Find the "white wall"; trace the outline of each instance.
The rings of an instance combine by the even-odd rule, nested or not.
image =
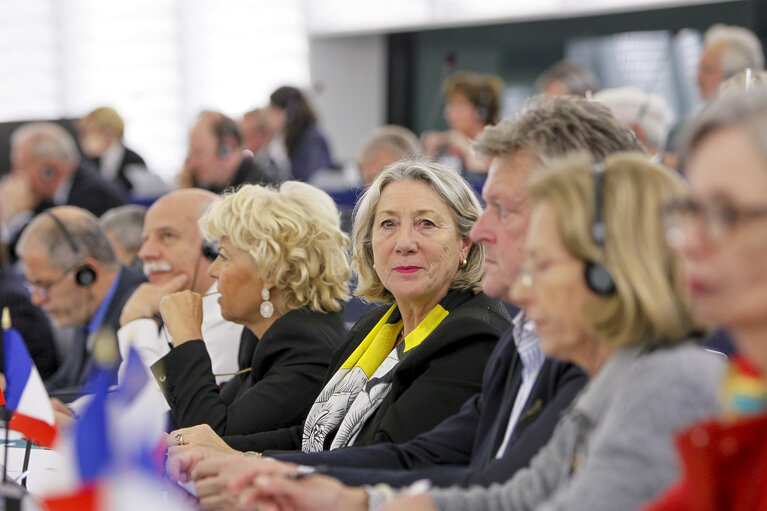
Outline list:
[[[343,165],[355,157],[359,145],[370,131],[385,122],[387,66],[386,51],[386,38],[382,35],[328,38],[311,38],[309,44],[310,73],[314,100],[325,134],[329,137],[335,160]]]

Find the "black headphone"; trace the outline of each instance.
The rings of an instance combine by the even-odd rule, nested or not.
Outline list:
[[[480,90],[477,97],[477,102],[475,106],[476,116],[478,120],[484,123],[490,123],[490,108],[492,104],[493,95],[490,89],[489,85],[483,85]]]
[[[603,182],[606,169],[604,162],[596,162],[593,168],[594,192],[594,220],[591,227],[591,237],[595,244],[605,253],[606,225],[603,216]],[[590,261],[586,263],[585,272],[585,279],[589,289],[598,295],[606,297],[615,293],[616,289],[614,281],[607,267],[600,263]]]
[[[238,145],[241,143],[242,138],[234,121],[222,114],[221,119],[214,124],[214,129],[218,142],[218,146],[217,153],[220,158],[224,158],[230,155],[231,149],[227,143],[228,139],[234,139]]]
[[[206,259],[212,262],[218,257],[219,253],[218,242],[210,240],[205,240],[203,243],[201,248],[202,254]]]
[[[75,282],[78,286],[85,287],[90,287],[96,281],[97,275],[95,270],[90,264],[81,264],[83,259],[82,254],[69,231],[64,224],[55,214],[47,210],[43,212],[48,215],[55,223],[71,248],[78,262],[74,266],[80,265],[75,272]]]
[[[46,166],[42,168],[41,173],[41,177],[44,181],[48,181],[53,180],[56,174],[55,170],[51,167],[50,166]]]

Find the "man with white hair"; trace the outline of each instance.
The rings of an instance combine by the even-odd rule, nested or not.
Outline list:
[[[664,99],[660,96],[648,93],[636,87],[623,87],[619,88],[605,89],[593,95],[593,100],[598,101],[608,106],[617,120],[633,131],[646,151],[658,161],[662,161],[669,131],[673,121],[673,113]]]
[[[703,47],[697,75],[697,81],[701,98],[706,101],[712,98],[721,82],[741,71],[750,68],[755,71],[764,69],[764,55],[760,41],[754,33],[743,27],[714,24],[704,35]]]
[[[208,274],[208,269],[216,255],[205,249],[197,222],[207,208],[216,198],[215,194],[201,189],[184,189],[171,192],[160,198],[148,209],[145,217],[142,237],[143,241],[138,254],[143,263],[143,270],[149,282],[138,287],[123,308],[120,322],[122,326],[118,332],[118,342],[123,359],[127,354],[129,346],[133,345],[138,351],[145,365],[149,367],[169,352],[173,340],[161,326],[159,320],[159,304],[163,297],[171,293],[188,289],[203,295],[203,317],[202,330],[217,382],[222,383],[231,378],[238,369],[238,353],[243,326],[222,319],[217,299],[217,287],[215,279]]]
[[[32,217],[53,206],[68,205],[79,207],[99,216],[109,209],[123,204],[123,199],[117,190],[89,167],[81,165],[81,157],[74,139],[64,128],[54,123],[39,122],[26,124],[15,130],[11,136],[11,152],[12,174],[0,183],[0,221],[3,237],[13,248],[21,230]]]

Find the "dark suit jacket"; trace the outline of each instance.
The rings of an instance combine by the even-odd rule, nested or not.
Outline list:
[[[0,268],[0,313],[5,306],[9,308],[13,327],[22,335],[31,357],[43,380],[48,378],[58,369],[58,364],[51,326],[48,319],[40,308],[32,304],[29,297],[29,293],[24,286],[22,277],[11,267]],[[2,341],[2,335],[0,335],[0,368],[4,368],[4,351]]]
[[[425,478],[440,486],[479,484],[485,486],[510,479],[516,470],[525,466],[541,447],[547,443],[562,412],[586,383],[587,378],[583,372],[572,364],[546,359],[528,399],[503,457],[495,460],[495,455],[502,443],[515,398],[521,384],[521,366],[510,328],[497,346],[486,369],[483,381],[482,392],[465,403],[459,413],[445,420],[435,428],[404,444],[383,444],[365,447],[353,447],[321,453],[276,455],[278,459],[311,465],[324,464],[330,465],[329,474],[350,485],[386,483],[396,486],[403,486]]]
[[[171,408],[171,415],[177,427],[187,427],[206,423],[220,435],[247,434],[300,424],[308,412],[316,395],[320,392],[331,357],[346,335],[341,312],[326,314],[303,309],[299,309],[287,313],[275,321],[260,340],[247,329],[243,330],[240,358],[240,369],[250,367],[250,372],[236,376],[219,390],[212,372],[210,358],[202,340],[189,341],[173,349],[151,368]]]
[[[129,166],[136,168],[144,167],[142,169],[148,172],[145,161],[138,153],[123,145],[123,156],[118,167],[117,174],[112,182],[125,196],[129,195],[133,187],[131,182],[126,175],[126,168]],[[87,161],[100,171],[101,167],[101,158],[92,159],[88,157]]]
[[[482,372],[491,353],[501,334],[508,328],[511,321],[502,303],[481,293],[451,291],[441,303],[450,312],[434,331],[417,347],[409,351],[393,373],[390,391],[379,407],[362,428],[355,442],[358,446],[386,442],[405,442],[432,428],[444,419],[455,413],[465,401],[479,390]],[[303,425],[252,435],[223,437],[225,441],[235,449],[246,451],[297,450],[301,448]],[[325,382],[329,380],[390,307],[382,306],[364,315],[352,329],[343,347],[334,354]],[[326,443],[333,442],[331,433]]]
[[[63,361],[58,371],[46,382],[46,386],[53,397],[58,397],[63,401],[67,402],[77,397],[90,372],[92,362],[90,353],[87,348],[88,337],[85,325],[76,332],[71,351]],[[119,320],[123,307],[136,288],[145,281],[144,275],[133,269],[123,266],[116,289],[103,321],[102,327],[110,327],[115,333],[119,328]]]
[[[87,210],[99,217],[109,209],[123,205],[124,201],[119,190],[112,184],[103,178],[88,164],[83,164],[74,173],[69,194],[67,198],[66,205],[76,206]],[[35,209],[34,213],[38,214],[44,210],[54,206],[50,201],[42,201]]]
[[[65,205],[76,206],[89,211],[98,217],[111,208],[123,205],[124,201],[120,192],[116,187],[104,179],[86,163],[77,168],[73,176],[71,187]],[[11,264],[17,261],[15,248],[26,225],[17,231],[10,234],[10,240],[8,244],[8,252],[10,256]],[[56,205],[50,200],[43,200],[37,204],[33,211],[35,216]]]

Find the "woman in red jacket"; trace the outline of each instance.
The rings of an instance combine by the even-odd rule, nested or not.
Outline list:
[[[690,184],[690,197],[666,207],[667,236],[683,261],[686,282],[697,312],[712,323],[726,328],[733,337],[739,353],[733,360],[723,385],[723,416],[718,420],[700,424],[681,434],[677,441],[684,465],[683,478],[647,510],[767,510],[767,86],[749,91],[723,95],[706,109],[691,127],[686,146],[686,169]]]

